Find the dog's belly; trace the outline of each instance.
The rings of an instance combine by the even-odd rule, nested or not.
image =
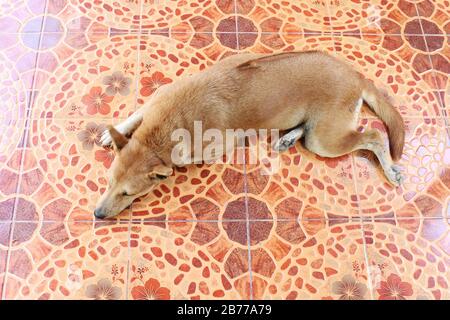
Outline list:
[[[290,110],[287,112],[283,112],[276,114],[274,114],[270,117],[261,121],[258,125],[258,128],[272,129],[287,130],[295,127],[302,123],[304,119],[304,114],[303,110]]]
[[[275,104],[260,103],[250,107],[241,108],[239,106],[235,108],[236,112],[230,125],[230,127],[235,128],[250,129],[248,128],[259,129],[273,129],[286,130],[295,127],[304,121],[306,117],[306,109],[300,103],[294,106],[290,106]]]

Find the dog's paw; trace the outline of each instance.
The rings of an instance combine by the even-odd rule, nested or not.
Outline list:
[[[396,186],[400,186],[403,182],[404,181],[404,177],[402,176],[400,167],[396,165],[392,165],[386,172],[386,175],[388,179],[392,184]]]
[[[109,132],[109,130],[105,130],[102,134],[100,140],[100,144],[104,147],[110,146],[112,144],[112,140],[111,136]]]
[[[294,139],[288,139],[284,137],[282,137],[274,144],[273,149],[276,151],[281,152],[286,150],[295,145],[296,140]]]

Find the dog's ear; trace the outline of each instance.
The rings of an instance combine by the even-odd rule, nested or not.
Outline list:
[[[152,179],[161,179],[159,180],[165,179],[171,175],[172,175],[173,171],[174,170],[170,167],[169,167],[162,165],[158,165],[153,168],[153,170],[149,173],[149,177]]]
[[[113,145],[116,150],[119,151],[128,143],[128,139],[122,134],[116,130],[113,126],[108,126],[108,130],[111,136]]]

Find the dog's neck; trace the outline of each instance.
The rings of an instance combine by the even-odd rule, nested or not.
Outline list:
[[[173,128],[170,121],[162,121],[162,115],[158,107],[155,106],[155,108],[150,117],[145,117],[141,124],[132,135],[131,139],[136,139],[142,147],[148,149],[148,152],[153,154],[162,160],[163,164],[167,166],[172,166],[171,153],[174,143],[171,139],[171,135]]]
[[[150,111],[145,113],[141,124],[132,135],[132,139],[136,139],[143,145],[164,161],[165,165],[170,166],[174,165],[171,159],[173,147],[179,143],[178,141],[172,141],[171,136],[175,129],[182,128],[192,131],[193,127],[193,121],[186,121],[193,118],[202,118],[194,113],[203,109],[202,105],[199,101],[199,96],[203,96],[201,92],[206,87],[200,80],[195,86],[189,85],[192,82],[177,81],[179,82],[170,85],[170,90],[163,91],[156,95],[151,101]],[[186,112],[191,112],[190,117],[186,117]]]

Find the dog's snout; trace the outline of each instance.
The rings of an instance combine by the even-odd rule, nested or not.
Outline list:
[[[106,216],[102,209],[100,208],[98,208],[94,210],[94,216],[99,219],[104,219]]]

